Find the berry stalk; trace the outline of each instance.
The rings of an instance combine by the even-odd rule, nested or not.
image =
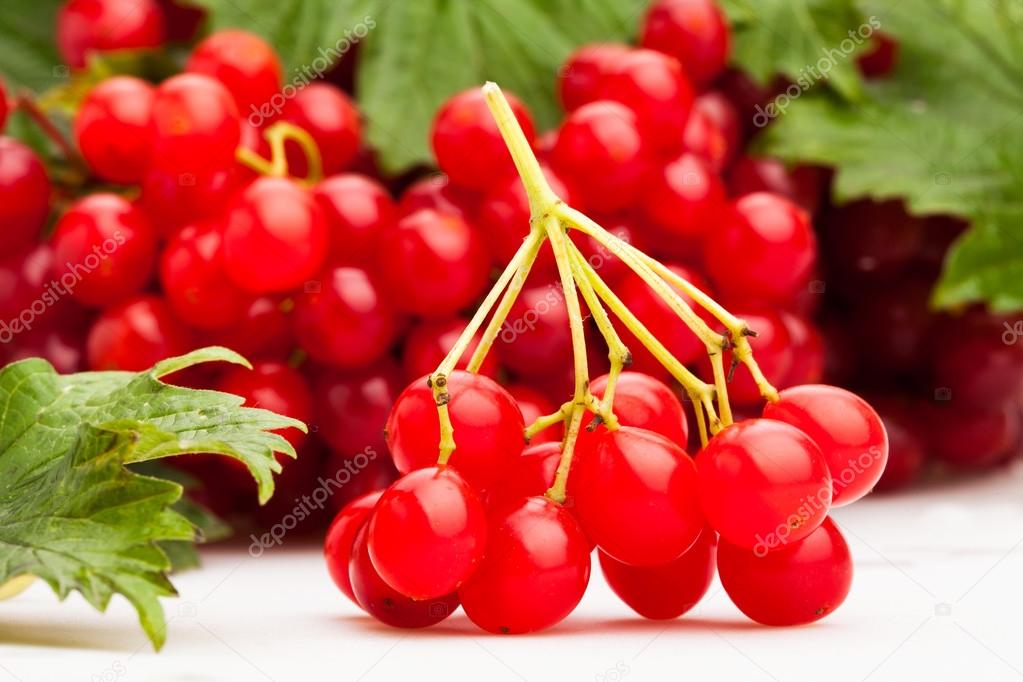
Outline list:
[[[311,187],[323,179],[323,164],[319,148],[312,136],[303,128],[284,121],[279,121],[268,127],[263,134],[269,145],[272,157],[267,159],[247,147],[239,147],[236,153],[237,160],[262,175],[277,177],[290,177],[286,151],[287,142],[292,141],[298,144],[306,158],[308,171],[306,177],[297,180],[300,184]]]

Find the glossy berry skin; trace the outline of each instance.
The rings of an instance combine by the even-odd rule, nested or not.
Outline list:
[[[404,386],[400,370],[392,363],[380,361],[369,366],[350,372],[328,369],[316,371],[313,377],[313,401],[316,413],[317,432],[334,452],[350,457],[371,447],[385,453],[384,429],[392,405]]]
[[[514,165],[483,95],[479,88],[473,88],[452,96],[439,109],[433,121],[431,132],[431,144],[439,166],[455,184],[470,189],[481,190],[491,186],[498,180],[514,173]],[[532,142],[535,132],[531,115],[519,99],[510,93],[505,93],[509,104],[527,139]]]
[[[504,507],[490,516],[487,555],[475,573],[458,591],[466,616],[482,629],[495,634],[516,634],[539,631],[553,626],[570,614],[579,603],[587,587],[590,573],[590,545],[573,516],[564,508],[543,497],[529,497]]]
[[[853,570],[851,555],[842,535],[830,519],[825,519],[823,524],[802,540],[760,556],[750,550],[722,541],[718,547],[717,564],[721,582],[733,603],[749,618],[764,625],[789,626],[809,623],[827,616],[843,603],[851,586]]]
[[[142,179],[140,203],[162,235],[171,236],[182,226],[201,220],[220,218],[239,188],[239,178],[234,168],[185,171],[162,167],[158,160],[146,170]]]
[[[330,234],[331,251],[328,258],[331,263],[361,265],[372,260],[380,235],[393,224],[397,217],[397,209],[387,190],[379,183],[369,177],[353,173],[330,176],[317,184],[313,191],[313,196],[325,216]]]
[[[571,54],[559,71],[558,88],[558,95],[564,109],[569,112],[601,98],[601,92],[604,81],[613,68],[617,61],[629,53],[630,49],[627,45],[611,43],[584,45]]]
[[[368,527],[369,552],[374,566],[383,580],[401,593],[418,600],[434,599],[455,591],[474,571],[483,558],[486,547],[487,529],[486,512],[478,496],[464,479],[452,468],[431,467],[410,472],[389,487],[380,498]]]
[[[669,154],[676,153],[681,149],[685,127],[693,106],[694,92],[678,61],[655,50],[635,49],[615,60],[610,72],[601,85],[601,98],[622,103],[635,112],[640,130],[658,151]]]
[[[676,58],[695,85],[703,87],[721,73],[727,64],[730,51],[730,30],[725,16],[715,0],[659,0],[650,7],[642,25],[640,41],[644,47],[665,53]]]
[[[457,370],[448,377],[449,413],[456,436],[456,449],[448,463],[478,490],[485,490],[502,477],[516,461],[523,449],[523,420],[520,410],[511,395],[491,379]],[[387,422],[387,442],[397,468],[404,473],[434,465],[437,459],[440,434],[436,404],[426,376],[411,383],[397,399]]]
[[[235,350],[250,360],[269,359],[286,360],[294,348],[289,315],[294,303],[289,299],[282,300],[268,296],[263,296],[251,300],[241,318],[230,327],[214,330],[207,334],[203,345],[221,345]]]
[[[219,329],[234,325],[246,315],[255,296],[243,291],[228,277],[223,260],[223,226],[215,222],[200,222],[181,229],[167,245],[160,257],[160,279],[167,299],[178,317],[192,326],[202,329]]]
[[[243,30],[230,29],[217,31],[200,42],[193,50],[185,66],[185,71],[209,76],[221,82],[234,98],[240,114],[257,127],[270,122],[261,109],[265,104],[269,110],[272,98],[280,92],[283,68],[273,48],[259,36]]]
[[[241,138],[241,121],[236,104],[229,91],[218,81],[204,75],[185,73],[171,77],[157,87],[153,105],[154,137],[154,156],[162,167],[182,173],[207,173],[232,167],[235,162],[235,153]]]
[[[475,229],[459,218],[427,209],[423,209],[401,219],[382,235],[376,266],[381,282],[395,306],[401,311],[433,318],[452,316],[475,301],[485,288],[489,272],[487,252],[481,236]]]
[[[372,564],[368,549],[368,525],[364,525],[357,533],[352,546],[349,568],[349,579],[356,603],[377,620],[393,627],[404,628],[419,628],[431,626],[445,619],[458,608],[459,603],[457,594],[446,595],[440,598],[423,601],[416,601],[398,592],[383,581]]]
[[[733,424],[713,437],[698,457],[699,493],[702,507],[708,522],[723,538],[734,544],[761,552],[770,551],[806,537],[823,522],[831,505],[832,483],[826,460],[819,447],[805,433],[786,423],[765,419],[754,419]]]
[[[560,441],[534,444],[527,447],[499,483],[487,493],[485,501],[488,509],[495,510],[518,502],[525,498],[535,496],[543,496],[554,483],[562,451]],[[570,495],[563,504],[570,509],[575,505]]]
[[[775,388],[787,388],[800,385],[821,383],[824,375],[825,349],[823,336],[813,323],[802,317],[785,311],[778,311],[787,333],[792,351],[792,362],[784,378]]]
[[[523,415],[525,425],[529,426],[540,417],[552,414],[558,407],[542,393],[528,386],[520,384],[506,385],[507,390],[516,401]],[[530,441],[531,445],[538,445],[543,443],[552,442],[560,443],[562,439],[564,430],[562,426],[556,425],[542,431],[534,436]]]
[[[557,284],[542,287],[530,287],[523,290],[512,306],[494,345],[503,365],[523,376],[532,377],[548,375],[563,367],[564,358],[572,356],[572,342],[567,307],[563,292]]]
[[[416,326],[407,334],[402,355],[402,363],[406,378],[412,380],[433,372],[440,364],[453,347],[465,329],[468,320],[458,318],[448,320],[424,321]],[[456,369],[465,369],[478,346],[482,335],[478,330],[473,336],[464,354],[456,365]],[[498,368],[495,353],[491,353],[484,359],[479,371],[484,376],[496,379]]]
[[[292,180],[268,176],[257,179],[238,196],[227,214],[223,240],[224,262],[227,273],[237,286],[253,293],[284,292],[301,286],[315,277],[326,259],[329,246],[329,234],[326,220],[320,208],[308,192]]]
[[[154,296],[139,296],[116,306],[106,309],[97,319],[89,332],[86,346],[89,367],[93,370],[141,371],[151,367],[160,360],[183,354],[193,349],[193,341],[187,328],[175,318],[166,302]]]
[[[315,360],[337,368],[348,369],[363,367],[387,353],[397,334],[397,321],[393,310],[374,279],[364,270],[352,267],[329,268],[297,298],[293,315],[294,331],[297,342]]]
[[[705,243],[704,258],[707,272],[723,296],[741,299],[745,296],[755,295],[759,301],[784,304],[794,298],[807,283],[816,261],[816,242],[808,214],[786,199],[769,193],[753,193],[735,201],[733,218],[709,235]]]
[[[661,435],[670,441],[684,448],[688,440],[688,426],[686,414],[681,403],[669,386],[655,378],[639,372],[625,371],[620,374],[615,387],[613,410],[621,425],[645,429]],[[603,399],[609,377],[605,374],[591,381],[590,390],[596,398]],[[605,432],[605,427],[586,434]]]
[[[739,197],[758,192],[770,192],[785,197],[800,206],[811,215],[816,214],[821,204],[824,192],[825,180],[821,169],[810,166],[797,166],[791,169],[779,160],[773,158],[744,156],[734,163],[728,174],[728,186],[732,196]],[[853,230],[866,229],[868,235],[877,230],[870,224],[875,218],[856,220]],[[849,207],[842,207],[840,211],[844,211]],[[849,254],[843,254],[843,258],[847,258]]]
[[[255,363],[251,368],[235,366],[226,371],[218,383],[217,390],[243,397],[246,406],[263,409],[296,419],[307,424],[312,421],[313,408],[310,390],[302,374],[290,366],[279,362],[264,361]],[[288,428],[279,432],[298,450],[306,440],[306,434],[296,428]]]
[[[717,535],[706,527],[691,548],[674,560],[657,566],[632,566],[618,561],[602,551],[598,551],[600,566],[607,582],[618,597],[643,618],[655,620],[665,620],[677,618],[692,609],[708,591],[715,574]]]
[[[881,419],[875,410],[864,400],[850,391],[833,386],[816,384],[796,386],[781,391],[778,401],[768,403],[764,409],[764,417],[788,423],[803,431],[818,445],[826,460],[832,477],[833,489],[832,507],[842,506],[855,501],[870,492],[883,473],[888,456],[888,438]]]
[[[349,567],[355,537],[365,524],[383,491],[374,491],[352,500],[339,511],[328,528],[324,544],[324,554],[329,575],[341,592],[358,606],[358,603],[353,592],[349,572]]]
[[[147,283],[153,273],[157,248],[157,234],[143,211],[118,195],[106,193],[98,193],[84,197],[71,206],[58,222],[52,240],[54,252],[54,278],[76,279],[70,290],[75,299],[86,305],[101,306],[121,301],[140,291]]]
[[[881,477],[873,489],[877,492],[891,491],[906,487],[915,481],[923,471],[927,455],[927,439],[919,418],[920,414],[909,406],[897,403],[877,403],[889,441],[889,450],[888,459]]]
[[[21,315],[23,311],[30,310],[32,303],[42,297],[52,277],[53,261],[52,247],[46,243],[39,243],[9,254],[0,255],[0,321],[8,323]]]
[[[300,127],[310,134],[319,148],[324,174],[331,175],[342,171],[349,167],[355,159],[361,144],[362,128],[357,108],[346,94],[336,87],[327,83],[313,82],[299,90],[283,107],[281,119]],[[298,148],[289,146],[288,154],[289,172],[296,177],[304,176],[306,167],[305,156]]]
[[[785,321],[778,312],[762,305],[747,309],[738,308],[732,312],[746,323],[757,335],[748,339],[756,360],[761,370],[772,385],[782,385],[792,368],[794,361],[794,350]],[[728,387],[729,394],[734,403],[741,405],[754,405],[759,406],[763,399],[751,374],[745,366],[738,366]],[[733,353],[729,350],[722,355],[726,372],[733,361]],[[709,360],[704,362],[709,369]]]
[[[644,195],[642,205],[644,215],[658,227],[674,236],[689,240],[697,240],[716,230],[728,220],[730,208],[724,186],[706,162],[691,154],[683,154],[667,164],[657,173],[652,175],[651,182]]]
[[[683,146],[684,150],[704,159],[716,173],[721,173],[731,162],[740,148],[742,128],[738,112],[733,104],[721,93],[712,91],[699,95],[694,102],[694,107],[683,134]]]
[[[51,185],[44,167],[36,155],[30,148],[18,141],[8,137],[0,137],[0,226],[0,252],[5,254],[27,247],[37,238],[49,213]]]
[[[163,15],[156,0],[69,0],[62,5],[57,15],[56,40],[61,57],[72,69],[85,67],[89,52],[103,52],[127,49],[160,47],[164,43],[165,31]]]
[[[478,209],[478,196],[471,191],[462,188],[452,183],[448,177],[442,174],[437,174],[414,182],[403,193],[398,205],[399,217],[407,216],[421,209],[432,209],[443,214],[456,216],[467,222],[471,222]]]
[[[651,167],[650,152],[636,116],[630,109],[617,102],[598,101],[583,106],[571,113],[563,123],[551,155],[552,164],[557,172],[578,187],[585,205],[601,212],[613,212],[632,204],[640,194],[643,182]]]
[[[696,466],[682,448],[657,433],[624,425],[616,431],[603,433],[576,453],[572,473],[575,478],[576,510],[586,534],[601,549],[619,561],[633,565],[648,566],[666,563],[678,557],[693,545],[705,524],[698,503]]]
[[[130,184],[139,182],[150,162],[154,136],[152,112],[155,95],[154,87],[142,79],[126,76],[117,76],[105,80],[91,90],[79,109],[74,122],[74,136],[82,156],[96,175],[112,182]]]

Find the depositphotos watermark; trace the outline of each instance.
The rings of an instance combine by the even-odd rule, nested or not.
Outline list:
[[[17,335],[31,330],[37,319],[44,314],[64,297],[70,295],[81,281],[89,274],[97,269],[127,241],[122,231],[118,230],[100,244],[93,246],[92,252],[86,255],[80,263],[66,262],[65,271],[59,278],[50,281],[43,289],[42,293],[14,318],[10,320],[0,320],[0,344],[10,343]]]
[[[826,79],[839,63],[846,60],[881,28],[882,24],[876,16],[871,16],[867,21],[855,29],[848,31],[848,37],[840,42],[838,48],[821,48],[822,55],[815,64],[805,66],[797,75],[794,82],[770,102],[763,106],[757,104],[752,121],[756,127],[763,128],[776,118],[785,114],[791,103],[819,82]]]
[[[295,76],[267,101],[259,105],[251,104],[248,119],[249,124],[257,128],[281,114],[286,103],[293,98],[305,87],[322,76],[349,51],[369,34],[377,25],[373,17],[367,14],[361,21],[351,28],[346,30],[333,46],[325,48],[319,47],[317,56],[309,63],[294,68]]]
[[[287,534],[316,512],[322,510],[328,500],[350,482],[378,456],[377,450],[370,446],[350,459],[346,459],[344,465],[331,477],[319,477],[317,487],[308,494],[295,498],[296,505],[267,531],[260,535],[250,534],[251,543],[248,550],[251,557],[258,558],[269,548],[282,545]]]

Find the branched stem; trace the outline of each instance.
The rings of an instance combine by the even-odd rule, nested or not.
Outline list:
[[[290,123],[280,121],[268,127],[263,134],[269,145],[272,158],[266,159],[247,147],[239,147],[236,151],[236,158],[241,163],[261,174],[276,177],[289,177],[289,169],[286,152],[286,143],[290,140],[299,145],[305,155],[308,169],[306,177],[297,180],[304,185],[311,186],[320,181],[323,177],[321,153],[316,143],[309,133],[302,128]]]

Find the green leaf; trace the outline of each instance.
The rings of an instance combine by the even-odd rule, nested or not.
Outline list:
[[[146,633],[158,649],[165,639],[165,625],[158,598],[175,594],[165,574],[172,565],[158,543],[196,540],[196,526],[172,505],[180,504],[182,487],[177,483],[136,473],[125,465],[186,453],[218,453],[244,461],[259,484],[261,502],[269,498],[273,488],[272,473],[281,470],[273,452],[295,453],[282,437],[268,431],[290,427],[306,428],[299,422],[262,410],[242,407],[240,397],[211,391],[197,391],[161,383],[159,376],[197,363],[213,361],[245,362],[228,349],[210,348],[163,362],[143,373],[103,372],[61,376],[45,361],[31,358],[0,369],[0,585],[20,575],[35,575],[46,581],[62,599],[74,589],[102,611],[114,593],[122,594],[134,605]]]
[[[27,88],[38,92],[54,87],[67,78],[68,72],[56,50],[55,31],[57,10],[63,2],[59,0],[5,0],[3,6],[3,17],[0,21],[0,61],[4,78],[16,88]]]
[[[648,0],[480,0],[476,2],[453,2],[449,0],[417,0],[413,2],[392,2],[388,0],[260,0],[243,4],[232,0],[200,0],[210,11],[213,27],[239,26],[265,35],[280,52],[296,85],[303,85],[307,72],[320,70],[327,56],[339,55],[354,40],[360,43],[356,98],[366,118],[367,135],[386,171],[395,172],[433,161],[428,144],[430,123],[438,107],[453,93],[493,80],[525,100],[542,128],[554,126],[560,116],[554,90],[558,69],[572,49],[585,42],[624,40],[632,37]]]
[[[803,95],[769,129],[763,144],[765,152],[793,161],[818,163],[837,167],[835,197],[841,201],[868,196],[878,199],[904,197],[910,210],[919,214],[951,214],[971,220],[973,227],[953,247],[935,294],[935,304],[948,307],[983,301],[1000,311],[1023,309],[1023,203],[1023,128],[1019,116],[1023,103],[1023,6],[1009,1],[965,2],[958,0],[902,0],[898,3],[862,2],[865,13],[876,15],[884,31],[896,36],[900,43],[899,62],[892,77],[868,85],[863,99],[853,104],[823,92]]]

